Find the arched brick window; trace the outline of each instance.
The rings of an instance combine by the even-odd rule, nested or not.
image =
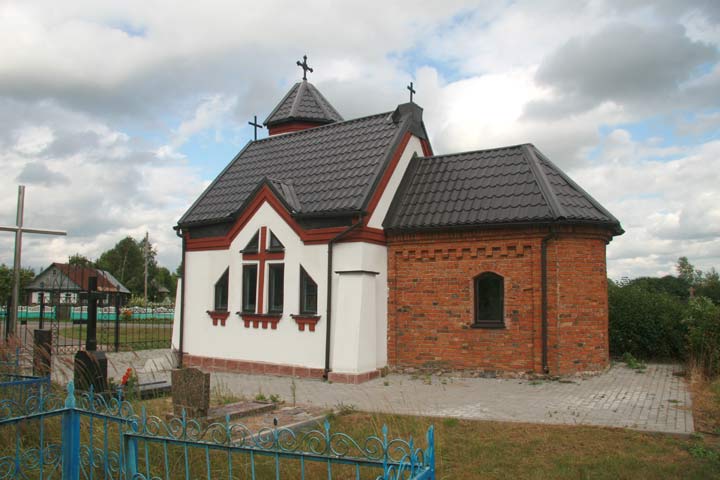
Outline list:
[[[473,328],[504,328],[504,278],[496,273],[490,272],[483,272],[474,279],[475,308]]]

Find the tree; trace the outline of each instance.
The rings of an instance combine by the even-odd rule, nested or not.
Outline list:
[[[7,266],[3,264],[0,267],[0,304],[4,306],[7,305],[8,299],[12,296],[13,278],[13,268]],[[23,296],[24,290],[30,282],[34,279],[35,275],[34,270],[27,268],[22,268],[20,278],[20,297],[22,300]]]
[[[89,267],[94,267],[94,262],[79,253],[76,253],[68,258],[68,264],[72,266]]]
[[[132,237],[128,236],[118,242],[113,248],[102,253],[96,262],[97,268],[108,271],[114,276],[135,295],[142,295],[144,287],[144,254],[139,242],[135,240]]]
[[[677,259],[676,269],[678,273],[678,277],[682,280],[686,281],[689,285],[693,286],[697,284],[702,278],[702,271],[695,268],[689,261],[687,257],[683,256]]]
[[[711,268],[708,272],[705,273],[696,290],[696,295],[706,297],[713,301],[716,304],[720,305],[720,275],[715,268]]]

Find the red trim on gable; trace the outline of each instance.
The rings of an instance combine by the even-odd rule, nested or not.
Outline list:
[[[428,140],[426,139],[420,139],[423,153],[424,156],[432,156],[433,152],[430,144]]]
[[[406,148],[412,136],[411,132],[406,132],[403,137],[381,179],[368,205],[367,211],[367,215],[363,224],[367,226],[367,222],[371,217],[388,183],[398,164],[400,159]]]
[[[269,135],[271,136],[283,133],[295,132],[317,127],[325,124],[320,123],[305,122],[292,122],[273,127],[268,127]]]

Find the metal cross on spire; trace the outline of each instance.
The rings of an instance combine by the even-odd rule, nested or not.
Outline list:
[[[18,197],[16,221],[16,226],[0,226],[0,231],[15,232],[14,264],[14,276],[12,294],[12,306],[10,314],[6,336],[13,335],[16,331],[19,296],[20,277],[22,242],[23,233],[41,234],[50,235],[66,235],[66,231],[49,230],[43,229],[29,228],[23,227],[25,186],[20,185],[18,189]]]
[[[303,55],[303,62],[298,61],[295,63],[303,69],[303,80],[307,80],[307,73],[308,71],[313,72],[313,70],[307,63],[307,55]]]
[[[409,85],[409,86],[405,87],[410,91],[410,103],[413,103],[413,94],[417,93],[415,89],[413,87],[413,82],[411,81]]]
[[[261,129],[264,128],[262,124],[258,124],[257,120],[257,116],[255,114],[254,119],[254,121],[252,122],[248,122],[248,124],[254,127],[254,140],[257,140],[257,131],[259,127]]]

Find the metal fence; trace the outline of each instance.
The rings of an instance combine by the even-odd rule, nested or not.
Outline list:
[[[362,478],[396,480],[431,480],[435,478],[433,427],[428,430],[426,448],[420,448],[410,439],[389,439],[387,428],[383,427],[381,436],[371,436],[359,442],[344,433],[331,431],[328,421],[319,429],[299,432],[285,428],[266,428],[253,432],[243,425],[230,423],[229,419],[208,425],[184,416],[167,421],[146,414],[144,408],[138,415],[120,395],[110,398],[89,392],[76,396],[71,382],[64,398],[41,387],[37,396],[21,404],[7,399],[0,401],[0,478],[78,479],[235,478],[265,479],[308,478]]]
[[[123,351],[170,347],[174,311],[173,307],[158,306],[154,307],[104,306],[98,308],[97,319],[97,349],[104,351]],[[17,336],[22,343],[28,345],[32,344],[33,330],[40,328],[50,329],[52,333],[52,345],[53,353],[73,353],[84,347],[87,333],[87,306],[67,304],[49,305],[23,305],[18,307],[18,319]],[[0,318],[4,327],[7,307],[0,307]]]

